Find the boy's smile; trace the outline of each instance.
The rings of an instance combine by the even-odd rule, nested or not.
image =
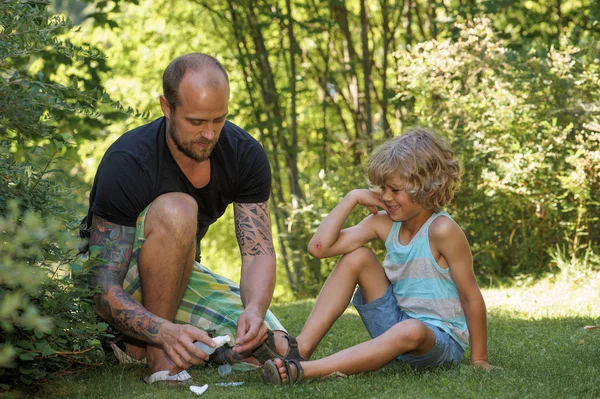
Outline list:
[[[415,202],[410,194],[405,191],[406,184],[401,177],[388,177],[385,182],[385,184],[381,187],[380,198],[386,205],[388,217],[394,221],[405,222],[414,219],[419,216],[426,216],[425,220],[431,215],[431,211],[426,211],[421,205]]]

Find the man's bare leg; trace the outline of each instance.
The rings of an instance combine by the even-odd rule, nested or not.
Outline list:
[[[353,374],[377,370],[401,355],[407,353],[422,355],[428,352],[435,345],[435,334],[431,329],[418,320],[411,319],[400,322],[378,337],[321,359],[313,361],[300,362],[304,372],[304,378],[315,378],[328,376],[335,372],[340,372],[346,374]],[[274,359],[275,363],[278,367],[281,378],[284,383],[288,380],[287,372],[280,359]]]
[[[144,307],[153,313],[167,320],[173,321],[178,306],[187,285],[194,263],[196,247],[195,243],[197,226],[197,203],[189,196],[182,193],[168,193],[160,196],[153,201],[146,215],[145,224],[145,241],[140,252],[138,263]],[[128,354],[137,359],[147,357],[148,365],[151,372],[166,370],[177,371],[175,366],[161,347],[148,344],[145,349],[141,345],[129,344],[127,350]]]

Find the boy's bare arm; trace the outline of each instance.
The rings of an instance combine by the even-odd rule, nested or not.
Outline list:
[[[377,217],[378,212],[377,207],[384,208],[384,205],[379,198],[379,194],[368,190],[351,190],[342,200],[326,217],[321,223],[311,240],[308,246],[308,250],[311,255],[318,258],[324,258],[344,254],[359,248],[368,242],[378,238],[376,223],[383,218]],[[373,214],[367,217],[355,226],[342,230],[344,224],[354,209],[358,204],[369,208]],[[385,215],[384,218],[389,220]]]
[[[432,224],[429,231],[430,241],[447,263],[454,282],[457,287],[461,303],[464,310],[471,341],[471,363],[489,370],[487,343],[487,323],[486,308],[484,300],[475,278],[473,267],[472,256],[468,242],[464,233],[455,222],[447,218],[438,218]]]

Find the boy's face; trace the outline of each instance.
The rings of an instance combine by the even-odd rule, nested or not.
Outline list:
[[[402,177],[389,177],[385,180],[385,184],[381,188],[380,195],[380,199],[386,204],[388,217],[394,221],[398,221],[405,222],[414,218],[427,212],[421,205],[413,201],[412,196],[404,191],[405,183]]]

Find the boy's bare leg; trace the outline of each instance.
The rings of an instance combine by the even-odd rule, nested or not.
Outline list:
[[[304,378],[311,378],[324,377],[338,371],[345,374],[352,374],[377,370],[390,362],[402,354],[409,353],[416,355],[423,355],[433,348],[435,341],[435,335],[431,329],[418,320],[411,319],[400,322],[378,337],[318,360],[300,362],[304,372]],[[273,360],[277,365],[283,382],[287,382],[288,377],[283,362],[279,359]]]
[[[181,193],[168,193],[160,196],[153,201],[146,215],[145,224],[145,241],[139,256],[138,265],[142,287],[143,304],[146,309],[160,317],[172,321],[191,274],[195,256],[195,241],[197,225],[197,204],[191,197]],[[140,345],[128,344],[127,352],[133,357],[139,359],[145,355],[151,372],[166,370],[175,371],[176,367],[161,347],[153,345],[147,345],[145,349]]]
[[[333,324],[346,309],[358,284],[361,288],[365,303],[370,302],[383,296],[390,284],[378,259],[372,251],[363,247],[350,253],[343,255],[325,283],[318,297],[314,307],[301,332],[297,338],[300,352],[306,359],[310,357],[322,339]],[[287,341],[283,338],[282,346],[287,349]],[[278,344],[278,352],[282,353],[280,349]]]

